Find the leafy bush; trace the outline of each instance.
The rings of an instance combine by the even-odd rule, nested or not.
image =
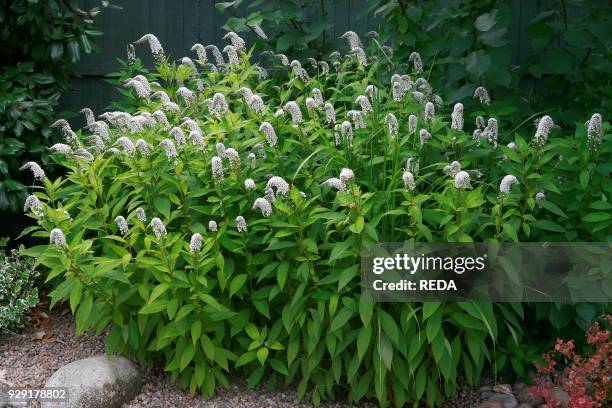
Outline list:
[[[18,177],[18,169],[25,161],[41,157],[46,163],[47,157],[44,147],[52,140],[53,131],[48,126],[61,93],[70,88],[70,78],[75,72],[75,63],[80,60],[82,53],[89,53],[93,50],[92,37],[102,33],[94,30],[94,18],[100,12],[100,8],[93,8],[87,12],[77,8],[77,0],[60,1],[48,0],[34,2],[25,0],[0,0],[0,59],[2,63],[0,70],[0,93],[3,97],[0,101],[0,211],[17,212],[28,193],[25,185],[29,180]],[[108,1],[103,1],[102,6],[108,6]]]
[[[88,130],[73,131],[61,121],[68,142],[53,146],[54,159],[68,174],[52,182],[35,162],[26,166],[39,180],[25,208],[40,224],[23,232],[50,239],[50,244],[27,250],[49,269],[52,302],[67,301],[75,314],[78,333],[90,329],[100,333],[111,324],[107,350],[132,353],[142,360],[162,363],[181,386],[210,396],[216,383],[227,384],[226,373],[233,370],[248,373],[250,386],[261,381],[265,373],[271,384],[298,382],[298,396],[308,393],[315,403],[347,393],[351,402],[374,396],[382,406],[426,399],[432,405],[440,405],[444,395],[455,393],[458,375],[474,384],[485,367],[496,365],[499,339],[521,342],[523,310],[521,304],[461,303],[376,304],[360,294],[359,261],[361,245],[370,242],[424,241],[447,242],[543,240],[560,241],[609,239],[611,219],[606,196],[611,193],[609,125],[597,114],[571,132],[556,128],[548,115],[540,119],[534,135],[510,131],[516,127],[497,119],[484,89],[476,90],[483,106],[467,115],[458,103],[449,117],[445,104],[418,71],[394,75],[383,52],[365,54],[352,31],[347,36],[352,53],[304,67],[296,60],[278,68],[279,75],[265,80],[265,70],[249,62],[250,56],[237,34],[227,35],[234,45],[225,47],[230,63],[212,65],[200,47],[197,62],[185,57],[179,66],[166,60],[157,38],[149,34],[134,44],[148,42],[158,61],[155,72],[143,71],[123,84],[132,94],[123,106],[135,108],[130,112],[108,112]]]
[[[612,403],[609,393],[609,387],[611,371],[610,360],[612,356],[612,345],[609,328],[612,321],[612,315],[606,315],[603,320],[606,329],[602,329],[598,321],[590,326],[586,334],[587,342],[591,349],[588,355],[579,354],[573,341],[566,341],[558,339],[554,348],[543,356],[543,363],[536,364],[538,371],[536,383],[531,389],[532,396],[544,399],[547,407],[564,406],[575,408],[595,408],[608,406]],[[563,394],[566,398],[563,403]]]
[[[5,239],[0,239],[0,334],[5,334],[23,326],[26,321],[28,311],[38,303],[38,290],[35,284],[38,273],[33,267],[33,261],[28,258],[22,258],[19,254],[17,250],[12,250],[8,256],[4,250],[7,240]]]
[[[411,51],[418,50],[432,69],[432,84],[438,89],[443,89],[451,103],[466,98],[475,84],[488,86],[500,104],[522,109],[522,112],[558,110],[568,125],[593,109],[609,112],[612,87],[608,73],[612,67],[610,48],[612,34],[609,29],[612,9],[597,1],[570,0],[547,3],[546,8],[533,17],[525,29],[517,26],[511,8],[512,2],[486,0],[449,2],[441,0],[421,2],[392,1],[372,1],[371,9],[385,21],[381,26],[383,38],[390,41],[398,61],[406,61]],[[527,38],[520,50],[512,33],[518,30]],[[525,54],[517,63],[513,60],[519,52]]]
[[[214,4],[219,11],[230,15],[224,27],[228,31],[240,33],[245,32],[253,32],[261,43],[262,49],[271,48],[277,52],[292,53],[299,51],[305,56],[316,57],[329,48],[328,42],[336,40],[327,38],[325,31],[332,28],[332,22],[323,2],[313,0],[301,1],[286,0],[266,1],[253,1],[248,3],[247,10],[253,10],[245,17],[238,16],[245,8],[242,0],[222,2]],[[260,28],[264,26],[271,35],[270,37]]]

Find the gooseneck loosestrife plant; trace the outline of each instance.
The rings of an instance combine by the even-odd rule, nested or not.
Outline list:
[[[472,303],[376,304],[360,293],[359,260],[361,245],[371,242],[416,241],[458,242],[540,240],[606,240],[610,231],[610,142],[600,115],[577,127],[576,134],[563,137],[550,118],[540,120],[537,129],[508,134],[511,124],[498,123],[485,88],[475,91],[483,110],[465,113],[461,104],[448,107],[429,85],[419,53],[411,55],[412,71],[397,73],[373,35],[366,47],[353,32],[346,34],[349,52],[304,65],[283,55],[266,53],[275,75],[266,80],[261,66],[250,62],[251,52],[235,33],[227,34],[226,59],[216,46],[193,45],[195,59],[169,60],[155,35],[147,34],[134,44],[148,43],[157,61],[154,72],[145,70],[133,53],[143,46],[129,47],[132,56],[119,76],[130,111],[109,111],[81,130],[73,131],[67,123],[59,124],[67,143],[51,148],[55,161],[66,169],[66,175],[51,181],[35,162],[23,166],[37,177],[26,211],[39,223],[25,232],[50,239],[50,244],[29,249],[49,271],[53,303],[66,300],[76,315],[77,332],[110,330],[106,341],[110,353],[117,350],[163,366],[181,386],[211,396],[217,383],[228,385],[227,373],[235,371],[246,373],[250,386],[266,377],[272,383],[297,383],[298,396],[309,395],[315,403],[346,394],[352,402],[375,397],[381,406],[425,400],[436,406],[456,390],[458,374],[474,384],[486,366],[496,366],[496,343],[500,337],[521,337],[521,305]],[[479,138],[471,137],[477,116]]]

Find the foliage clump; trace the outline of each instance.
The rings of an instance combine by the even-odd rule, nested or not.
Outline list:
[[[183,57],[178,64],[168,59],[158,39],[148,34],[135,44],[150,47],[158,62],[151,73],[143,68],[130,45],[128,64],[114,76],[126,95],[119,110],[88,117],[89,128],[75,131],[65,122],[57,122],[67,142],[52,146],[54,160],[66,169],[66,175],[52,181],[35,162],[24,166],[39,179],[26,209],[39,223],[25,232],[50,239],[50,244],[27,250],[49,269],[53,303],[67,300],[76,316],[77,331],[110,329],[107,350],[133,353],[141,360],[161,363],[183,387],[211,396],[217,383],[227,385],[227,373],[235,370],[247,373],[251,387],[266,377],[273,384],[298,382],[298,396],[308,393],[315,403],[347,392],[351,401],[375,397],[382,406],[425,400],[436,406],[456,390],[458,375],[476,383],[485,367],[497,365],[496,345],[502,338],[521,344],[523,307],[516,304],[473,303],[375,304],[360,292],[358,261],[362,245],[373,242],[422,241],[443,242],[604,239],[609,235],[609,204],[603,197],[612,191],[608,166],[612,144],[607,135],[609,125],[598,117],[577,125],[575,135],[555,126],[552,117],[541,117],[533,130],[500,122],[480,89],[476,96],[484,101],[478,111],[466,112],[460,104],[449,107],[417,69],[396,74],[383,49],[366,53],[356,33],[348,32],[349,53],[334,52],[329,61],[308,60],[308,64],[273,53],[274,76],[250,60],[251,54],[240,37],[231,32],[222,53],[215,45],[194,44],[194,58]]]
[[[6,334],[22,327],[27,322],[27,312],[38,303],[38,290],[36,286],[36,280],[39,274],[33,267],[33,261],[28,258],[21,257],[17,250],[12,250],[9,254],[5,253],[4,248],[6,244],[6,239],[0,239],[0,334]]]

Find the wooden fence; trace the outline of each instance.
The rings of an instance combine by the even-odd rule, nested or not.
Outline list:
[[[112,86],[104,81],[104,76],[118,68],[117,57],[125,59],[127,44],[134,41],[146,33],[153,33],[158,36],[167,54],[177,59],[186,55],[193,56],[189,49],[195,42],[223,45],[222,37],[225,32],[222,28],[228,18],[215,8],[216,0],[112,0],[112,3],[121,6],[121,10],[108,9],[104,11],[97,21],[97,26],[105,35],[97,39],[102,51],[85,57],[78,69],[82,77],[74,79],[74,90],[64,95],[61,101],[61,110],[76,111],[85,106],[90,107],[96,112],[100,112],[106,108],[111,101],[116,100],[119,96]],[[377,29],[380,21],[372,15],[364,13],[368,5],[368,0],[322,0],[333,22],[333,28],[325,34],[330,38],[336,38],[349,29],[362,34],[370,30]],[[513,22],[512,26],[513,54],[514,64],[519,64],[529,54],[529,42],[525,33],[528,25],[532,18],[558,0],[507,0],[511,4]],[[99,4],[99,0],[82,0],[82,8],[89,8]],[[145,59],[150,58],[146,47],[137,47],[138,54]],[[245,34],[247,44],[252,38],[252,34]],[[571,14],[580,12],[571,9],[567,11]],[[603,6],[608,0],[601,0]]]

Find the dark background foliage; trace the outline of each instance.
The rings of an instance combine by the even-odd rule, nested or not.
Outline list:
[[[0,0],[0,62],[0,132],[0,213],[19,212],[26,194],[25,186],[29,181],[25,175],[20,175],[18,169],[25,161],[32,160],[47,162],[46,150],[54,136],[53,130],[48,127],[58,114],[54,112],[62,93],[70,88],[72,76],[77,73],[76,64],[84,55],[94,51],[93,37],[101,35],[94,27],[94,18],[100,13],[101,8],[110,6],[107,1],[101,2],[100,7],[91,8],[87,11],[79,9],[75,0]]]

